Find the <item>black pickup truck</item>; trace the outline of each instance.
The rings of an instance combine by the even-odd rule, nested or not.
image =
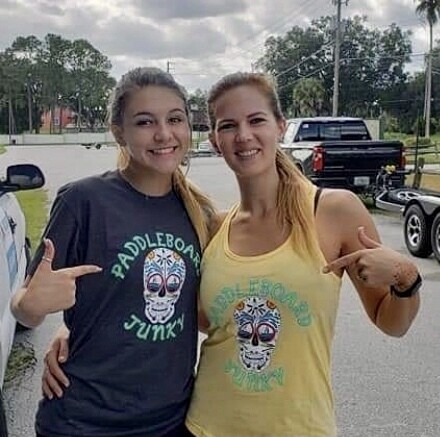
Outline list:
[[[405,164],[404,145],[399,141],[391,141],[373,140],[364,121],[360,118],[342,117],[312,117],[314,118],[289,119],[281,147],[292,159],[301,171],[318,186],[348,189],[357,193],[371,193],[374,189],[376,176],[381,167],[392,165],[398,170],[404,170]],[[404,177],[402,173],[397,172],[390,180],[390,186],[396,188],[404,186]]]

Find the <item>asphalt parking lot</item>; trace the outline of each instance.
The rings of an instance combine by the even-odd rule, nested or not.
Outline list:
[[[347,281],[343,282],[334,348],[333,373],[338,423],[341,437],[438,437],[440,433],[440,326],[440,265],[433,259],[422,260],[416,259],[425,279],[420,313],[409,333],[402,339],[389,338],[380,332],[368,321],[357,296]],[[52,200],[60,185],[68,181],[114,168],[116,160],[115,148],[105,147],[99,150],[73,146],[29,147],[22,146],[9,149],[7,153],[0,156],[0,172],[8,164],[23,162],[35,163],[41,167],[47,178],[46,188]],[[43,356],[50,338],[60,320],[60,316],[50,316],[43,325],[37,329],[16,335],[16,344],[32,348],[36,362],[6,388],[5,395],[10,437],[25,437],[33,435],[33,421],[37,403],[41,393],[40,380]],[[220,157],[194,158],[189,169],[189,176],[204,190],[211,194],[221,208],[227,208],[239,197],[232,174]],[[403,239],[401,218],[394,214],[374,214],[374,219],[385,244],[403,253],[407,253]]]

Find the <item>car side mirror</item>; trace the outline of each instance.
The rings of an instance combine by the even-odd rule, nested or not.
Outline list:
[[[14,191],[35,189],[43,186],[45,182],[45,178],[40,168],[32,164],[19,164],[17,165],[12,165],[7,167],[6,174],[6,179],[0,182],[0,189],[3,191]]]

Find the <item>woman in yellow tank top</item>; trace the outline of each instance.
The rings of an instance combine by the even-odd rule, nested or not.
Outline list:
[[[286,127],[274,87],[262,74],[236,73],[220,80],[211,90],[208,103],[213,132],[212,139],[237,178],[241,196],[240,203],[219,220],[216,233],[205,251],[202,263],[201,310],[207,323],[207,338],[202,345],[199,368],[191,406],[187,418],[187,428],[198,437],[335,437],[336,433],[331,382],[331,349],[342,273],[346,271],[359,294],[368,316],[385,333],[399,337],[408,330],[418,310],[420,277],[416,267],[408,258],[381,245],[377,231],[368,212],[355,195],[345,190],[324,190],[315,213],[314,206],[318,198],[315,188],[276,146]]]

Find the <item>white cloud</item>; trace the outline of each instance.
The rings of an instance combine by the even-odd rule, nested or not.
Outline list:
[[[330,0],[92,0],[0,0],[0,51],[10,46],[14,39],[19,36],[35,35],[41,39],[48,33],[55,33],[69,39],[85,38],[111,59],[113,66],[113,74],[118,77],[129,68],[140,65],[154,65],[165,68],[170,61],[171,70],[188,89],[207,88],[219,77],[226,73],[242,69],[249,70],[252,63],[262,55],[265,39],[272,34],[283,34],[294,25],[307,26],[311,20],[335,13],[335,7]],[[369,23],[375,27],[384,28],[394,22],[405,30],[413,30],[413,51],[418,54],[426,51],[428,37],[426,27],[415,13],[415,4],[413,0],[351,0],[342,10],[343,17],[367,14]],[[423,67],[423,56],[415,57],[411,70]],[[436,27],[434,36],[438,39],[439,31]]]
[[[183,19],[190,20],[211,17],[219,17],[238,13],[245,12],[246,8],[246,0],[240,0],[229,1],[221,0],[133,0],[133,3],[142,16],[157,20],[176,19]]]

